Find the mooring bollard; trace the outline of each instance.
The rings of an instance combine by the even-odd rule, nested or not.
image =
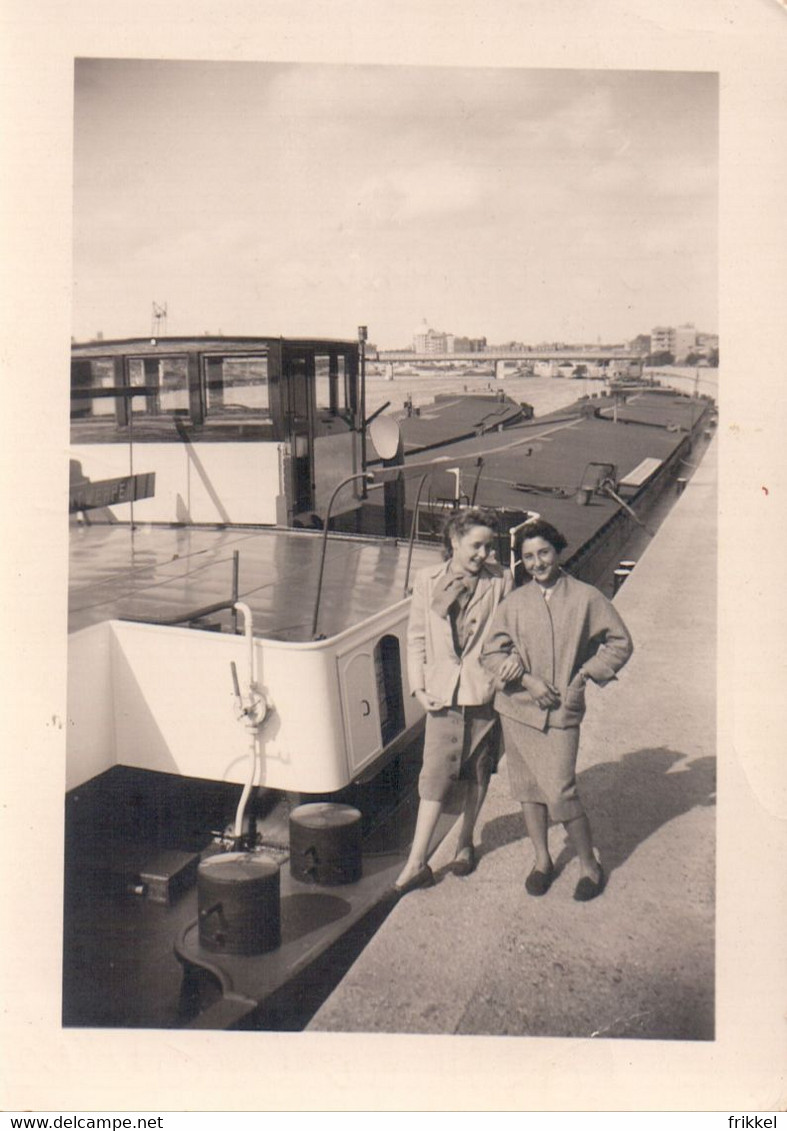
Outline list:
[[[687,481],[685,477],[680,477],[676,479],[676,492],[679,496],[682,494],[686,486]]]
[[[614,571],[613,578],[613,594],[617,593],[623,583],[630,574],[631,570],[627,569],[619,568]]]
[[[294,879],[304,882],[328,885],[338,885],[357,882],[362,877],[362,813],[354,807],[340,803],[317,802],[300,805],[291,811],[289,822],[290,846],[290,874]]]
[[[210,951],[228,954],[255,955],[277,949],[281,941],[280,918],[280,871],[275,862],[250,853],[226,853],[210,857],[200,862],[197,873],[200,945]]]

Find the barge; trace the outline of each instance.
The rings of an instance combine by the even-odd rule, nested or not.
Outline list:
[[[340,971],[385,912],[411,836],[423,715],[410,694],[403,660],[411,572],[438,558],[441,521],[453,508],[476,504],[496,508],[504,531],[497,554],[521,583],[514,531],[534,512],[551,520],[568,537],[567,569],[607,589],[614,584],[611,565],[669,501],[699,455],[715,419],[713,402],[648,387],[612,389],[541,418],[503,396],[439,399],[431,410],[401,415],[396,434],[365,419],[363,342],[169,339],[162,342],[95,343],[74,349],[69,622],[69,715],[66,788],[66,877],[63,1021],[68,1025],[297,1028],[308,1013],[309,991]],[[211,953],[201,937],[196,876],[200,861],[239,852],[275,863],[280,885],[280,942],[270,954]],[[336,888],[309,881],[294,868],[290,848],[294,812],[317,803],[357,810],[361,827],[363,874]],[[144,991],[151,979],[167,987],[163,996]]]

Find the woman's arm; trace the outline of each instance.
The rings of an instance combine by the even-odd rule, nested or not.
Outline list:
[[[630,633],[614,605],[597,590],[591,599],[589,612],[590,622],[591,647],[595,646],[591,655],[583,662],[581,670],[586,677],[601,685],[611,681],[632,655],[633,643]]]
[[[429,615],[428,590],[428,577],[422,573],[417,575],[414,582],[410,615],[407,632],[407,656],[408,676],[411,692],[426,711],[438,710],[445,705],[433,696],[425,687],[425,671],[427,660],[427,619]]]
[[[482,649],[481,664],[502,683],[510,682],[515,679],[519,680],[526,671],[526,667],[516,647],[512,613],[509,598],[504,598],[494,615]]]
[[[553,709],[560,705],[561,700],[559,691],[555,685],[539,677],[526,672],[521,677],[521,686],[542,709]]]
[[[410,688],[413,693],[424,690],[425,685],[424,674],[426,662],[426,619],[428,612],[426,599],[427,583],[423,573],[418,573],[414,580],[407,634],[407,665]]]

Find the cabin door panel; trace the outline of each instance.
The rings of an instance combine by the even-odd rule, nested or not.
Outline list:
[[[295,514],[314,510],[314,452],[313,359],[307,355],[288,353],[285,362],[285,380],[288,396],[289,438],[291,449],[292,483],[292,509]]]
[[[355,773],[373,756],[382,750],[379,694],[374,657],[371,651],[364,651],[339,659],[339,678],[347,744],[347,756],[351,774]]]

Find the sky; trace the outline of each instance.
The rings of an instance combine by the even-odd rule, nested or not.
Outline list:
[[[73,334],[77,340],[145,335],[151,331],[153,302],[167,307],[167,333],[353,337],[361,323],[379,348],[409,347],[418,327],[502,342],[623,342],[658,325],[694,324],[701,331],[717,333],[718,81],[713,73],[82,59],[75,64]]]

